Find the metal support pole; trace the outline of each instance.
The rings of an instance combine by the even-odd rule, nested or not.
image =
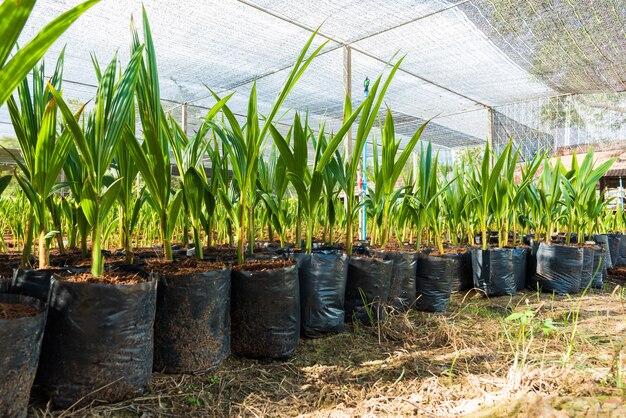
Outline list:
[[[188,105],[185,101],[183,104],[181,108],[181,123],[183,131],[187,134],[188,122]]]
[[[622,211],[622,214],[624,211],[624,187],[622,187],[622,176],[619,176],[619,206]]]
[[[362,174],[362,202],[364,202],[367,194],[367,175],[366,171],[367,167],[367,141],[365,141],[362,154],[362,166],[361,170]],[[361,240],[364,241],[367,239],[367,217],[366,208],[364,205],[361,209]]]
[[[494,111],[493,107],[489,107],[488,110],[488,123],[487,138],[487,142],[489,146],[489,148],[493,150],[494,138],[495,133],[494,116]]]

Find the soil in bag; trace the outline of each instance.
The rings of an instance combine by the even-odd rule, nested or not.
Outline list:
[[[536,254],[537,266],[531,282],[531,288],[536,289],[538,286],[544,292],[554,292],[560,294],[579,293],[583,267],[583,248],[576,246],[571,246],[555,244],[540,243]]]
[[[293,355],[299,339],[300,331],[300,306],[298,270],[294,260],[253,260],[233,268],[231,276],[231,343],[233,352],[245,357],[261,359],[284,359]]]
[[[411,251],[392,251],[370,250],[371,254],[383,259],[393,261],[392,273],[387,301],[394,309],[401,311],[405,311],[411,307],[415,302],[416,296],[416,284],[417,252]]]
[[[0,417],[26,417],[31,388],[37,370],[42,340],[47,314],[46,304],[41,300],[21,295],[11,294],[0,294]]]
[[[524,287],[534,291],[537,291],[536,283],[535,283],[533,278],[535,275],[537,267],[537,260],[536,256],[539,246],[540,242],[535,240],[534,238],[531,238],[529,247],[527,253],[527,262],[525,282]],[[522,288],[518,288],[518,290],[522,290]]]
[[[298,263],[299,284],[300,288],[301,320],[301,329],[304,336],[314,338],[329,334],[335,334],[343,331],[345,318],[344,303],[348,270],[348,256],[340,250],[322,250],[315,251],[311,254],[299,253],[294,253],[293,256]]]
[[[352,256],[349,260],[347,286],[346,284],[345,303],[346,321],[351,321],[356,320],[364,324],[369,325],[384,319],[385,314],[384,305],[388,298],[393,266],[393,261],[363,256]]]
[[[472,270],[474,273],[474,287],[481,290],[488,296],[513,296],[517,290],[518,285],[515,271],[521,269],[517,266],[525,260],[526,254],[522,252],[515,252],[515,248],[492,248],[485,250],[476,248],[472,250]]]
[[[449,303],[453,282],[461,273],[464,268],[463,258],[465,255],[461,253],[448,253],[441,255],[430,255],[431,250],[426,250],[418,254],[416,281],[417,300],[415,306],[417,310],[433,312],[443,312],[447,310]]]
[[[44,338],[37,381],[56,407],[66,408],[75,403],[80,404],[94,400],[109,402],[117,402],[141,395],[144,391],[152,372],[153,356],[153,330],[156,301],[156,282],[149,276],[119,271],[111,271],[101,278],[96,278],[86,273],[56,274],[51,289],[49,316]]]
[[[230,281],[231,271],[224,264],[202,261],[192,258],[188,258],[179,262],[154,261],[147,266],[158,279],[157,304],[154,331],[154,370],[169,373],[201,373],[217,369],[230,353]]]

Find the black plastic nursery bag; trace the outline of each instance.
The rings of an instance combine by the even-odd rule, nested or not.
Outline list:
[[[188,274],[166,275],[158,275],[157,305],[154,332],[154,370],[170,373],[199,373],[214,370],[230,355],[230,293],[231,271],[229,267],[218,270]]]
[[[344,307],[348,268],[348,258],[346,254],[337,250],[325,250],[321,251],[315,251],[311,254],[298,253],[292,254],[298,262],[298,268],[300,287],[301,319],[302,334],[309,337],[319,337],[331,333],[341,333],[344,328],[345,312]]]
[[[531,284],[531,289],[541,288],[543,292],[554,292],[558,294],[579,293],[583,267],[583,247],[541,243],[538,248],[536,253],[537,265]]]
[[[297,264],[287,267],[272,270],[258,271],[232,271],[231,312],[231,342],[233,352],[246,357],[265,359],[280,359],[290,357],[295,351],[300,336],[300,302]]]
[[[387,251],[371,250],[372,254],[384,259],[393,261],[393,265],[389,293],[387,301],[397,310],[404,311],[411,307],[415,303],[416,295],[417,252],[397,251]]]
[[[384,319],[385,312],[384,305],[388,298],[393,266],[393,261],[376,258],[353,256],[349,259],[348,277],[345,298],[345,303],[346,321],[350,321],[354,319],[364,324],[372,324],[377,321]]]
[[[46,328],[37,380],[58,407],[67,407],[78,401],[102,400],[108,402],[116,402],[142,395],[152,373],[153,355],[153,330],[156,301],[156,281],[152,280],[130,285],[120,285],[70,282],[56,279],[52,284],[48,323]]]
[[[38,309],[37,315],[8,320],[0,319],[0,417],[26,417],[31,389],[38,365],[42,338],[46,322],[47,314],[46,303],[41,300],[21,295],[2,293],[0,297],[0,304],[24,304]]]

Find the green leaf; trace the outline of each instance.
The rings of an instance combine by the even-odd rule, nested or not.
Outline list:
[[[98,213],[99,205],[97,192],[94,189],[94,187],[89,179],[86,179],[81,192],[81,196],[80,205],[87,220],[90,226],[95,227],[99,221],[98,217]]]
[[[171,238],[175,228],[178,217],[182,204],[183,199],[183,195],[180,189],[174,196],[169,205],[168,210],[168,216],[167,223],[168,221],[167,230],[168,238]]]
[[[13,176],[11,175],[2,175],[4,176],[0,176],[0,196],[5,191],[9,184]]]
[[[65,31],[77,19],[88,9],[100,1],[98,0],[89,0],[60,15],[42,29],[27,45],[22,48],[7,62],[6,58],[14,46],[34,5],[34,0],[4,0],[0,6],[0,64],[0,106],[4,103],[18,85],[32,68],[43,56],[48,49]]]
[[[100,199],[100,205],[98,210],[99,214],[98,222],[103,223],[111,208],[116,200],[121,188],[122,183],[121,180],[123,179],[116,179],[112,184],[108,186],[102,195]]]
[[[35,4],[35,0],[24,0],[22,1],[3,1],[0,5],[0,69],[5,64],[18,39],[19,36],[26,22],[30,15]]]

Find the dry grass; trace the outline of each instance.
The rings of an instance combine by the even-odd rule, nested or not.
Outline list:
[[[46,405],[34,405],[29,412],[37,416],[99,416],[104,417],[167,416],[407,416],[438,417],[468,415],[477,417],[508,416],[626,416],[626,405],[624,389],[626,382],[626,292],[621,282],[607,283],[604,290],[592,291],[579,304],[579,298],[525,292],[512,297],[485,298],[475,293],[454,296],[447,314],[431,314],[412,311],[406,314],[395,314],[377,327],[349,326],[345,333],[320,339],[302,340],[294,358],[287,362],[264,364],[250,360],[232,357],[213,375],[198,376],[154,374],[147,396],[115,405],[92,405],[78,410],[52,411]],[[525,345],[528,357],[514,368],[515,353],[523,351],[514,344],[520,328],[518,323],[504,320],[511,312],[532,311],[531,325],[535,331],[531,342]],[[549,317],[556,327],[544,336],[542,326]],[[569,343],[574,349],[567,357]]]

